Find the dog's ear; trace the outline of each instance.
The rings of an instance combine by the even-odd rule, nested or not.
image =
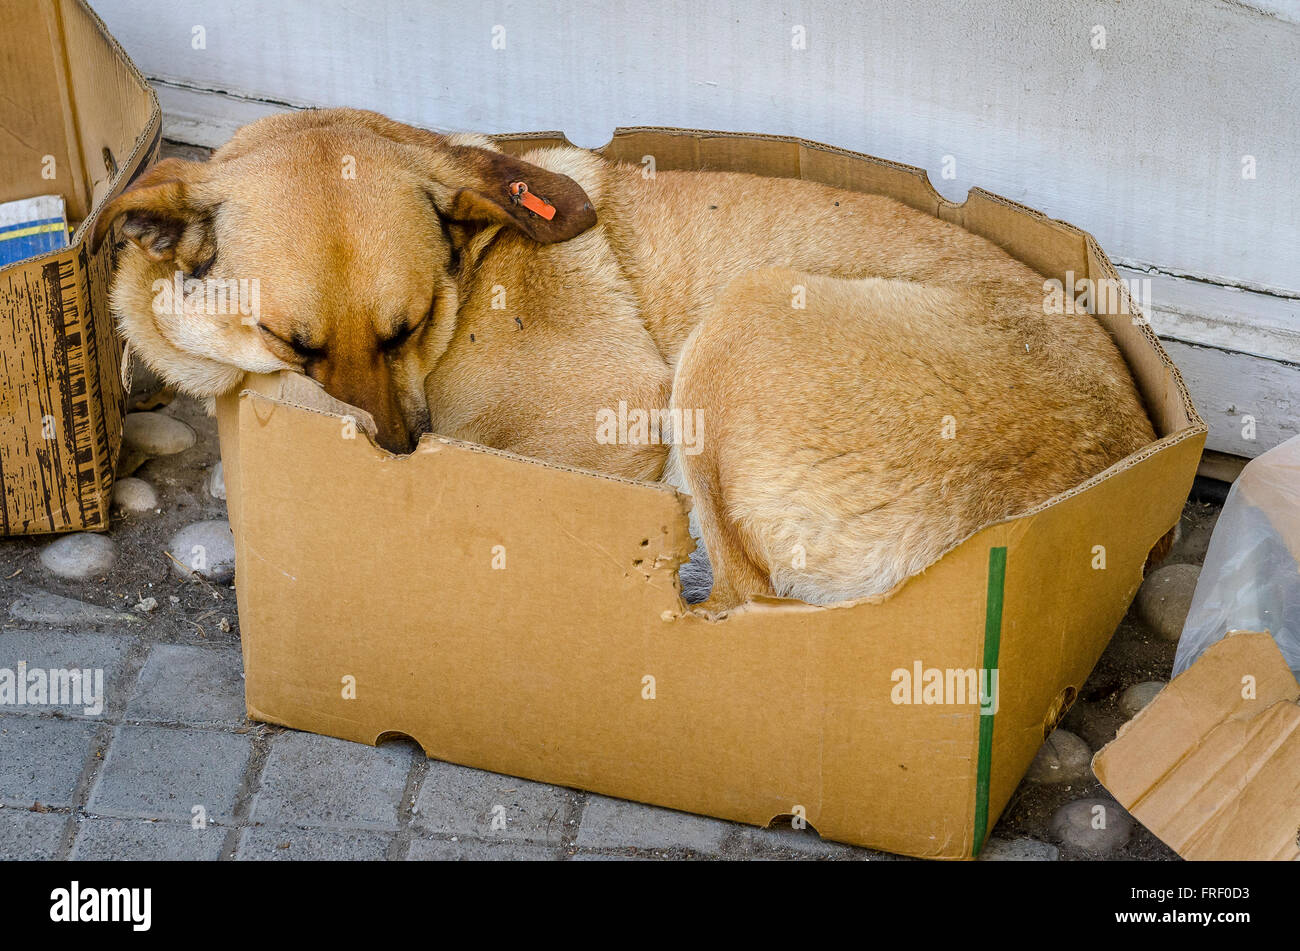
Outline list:
[[[208,210],[194,198],[191,188],[205,177],[204,164],[169,158],[161,161],[146,172],[121,195],[108,204],[100,214],[91,237],[90,248],[92,253],[96,251],[115,221],[124,217],[122,233],[141,248],[152,260],[161,261],[176,258],[187,232],[207,219]]]
[[[597,216],[591,200],[580,185],[569,177],[490,149],[450,143],[443,139],[435,148],[423,150],[429,167],[428,191],[439,213],[451,223],[466,226],[497,224],[514,228],[539,243],[555,243],[573,238],[596,224]]]

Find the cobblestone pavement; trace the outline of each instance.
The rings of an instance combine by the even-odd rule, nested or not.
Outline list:
[[[175,565],[197,536],[216,552],[228,538],[214,424],[194,403],[179,399],[158,407],[139,399],[154,388],[146,374],[132,390],[140,413],[128,428],[112,529],[107,535],[0,540],[0,670],[77,668],[102,673],[103,703],[51,706],[32,696],[24,705],[0,707],[0,858],[363,859],[493,858],[551,860],[690,858],[889,859],[893,856],[821,841],[812,830],[763,830],[431,761],[408,741],[371,747],[254,723],[245,719],[238,623],[229,564],[214,556],[194,578]],[[1089,771],[1090,758],[1169,676],[1175,645],[1218,508],[1189,501],[1179,542],[1167,563],[1150,577],[1061,727],[1048,741],[995,828],[986,859],[1174,859],[1174,854],[1115,805]],[[1098,801],[1116,817],[1100,835],[1088,821]]]

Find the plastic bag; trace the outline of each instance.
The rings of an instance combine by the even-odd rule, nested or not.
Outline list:
[[[1173,670],[1174,676],[1186,670],[1206,648],[1233,630],[1269,631],[1292,669],[1300,678],[1300,435],[1250,461],[1230,490],[1215,527],[1176,652]]]

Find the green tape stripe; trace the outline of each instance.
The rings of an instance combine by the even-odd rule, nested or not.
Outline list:
[[[1005,547],[990,548],[987,589],[983,665],[984,672],[997,670],[1001,635],[1007,551]],[[981,709],[980,717],[973,855],[978,855],[983,848],[988,832],[989,791],[993,734],[995,715],[984,715]]]

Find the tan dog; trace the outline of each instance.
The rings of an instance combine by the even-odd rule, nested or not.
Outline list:
[[[245,371],[299,370],[376,418],[381,445],[401,453],[427,430],[538,458],[636,479],[667,479],[693,495],[715,580],[708,608],[723,610],[761,593],[821,603],[884,593],[974,531],[1072,487],[1155,439],[1127,368],[1105,331],[1092,318],[1044,313],[1043,277],[982,238],[885,198],[800,181],[711,172],[659,172],[653,179],[577,148],[543,149],[512,159],[477,136],[439,136],[360,110],[329,110],[274,116],[244,128],[206,164],[164,160],[102,214],[95,238],[121,217],[127,238],[112,298],[126,336],[148,364],[186,393],[211,397],[237,386]],[[157,314],[157,289],[178,271],[196,278],[258,281],[257,319],[209,313],[188,295],[183,314]],[[662,414],[677,431],[657,436]]]

